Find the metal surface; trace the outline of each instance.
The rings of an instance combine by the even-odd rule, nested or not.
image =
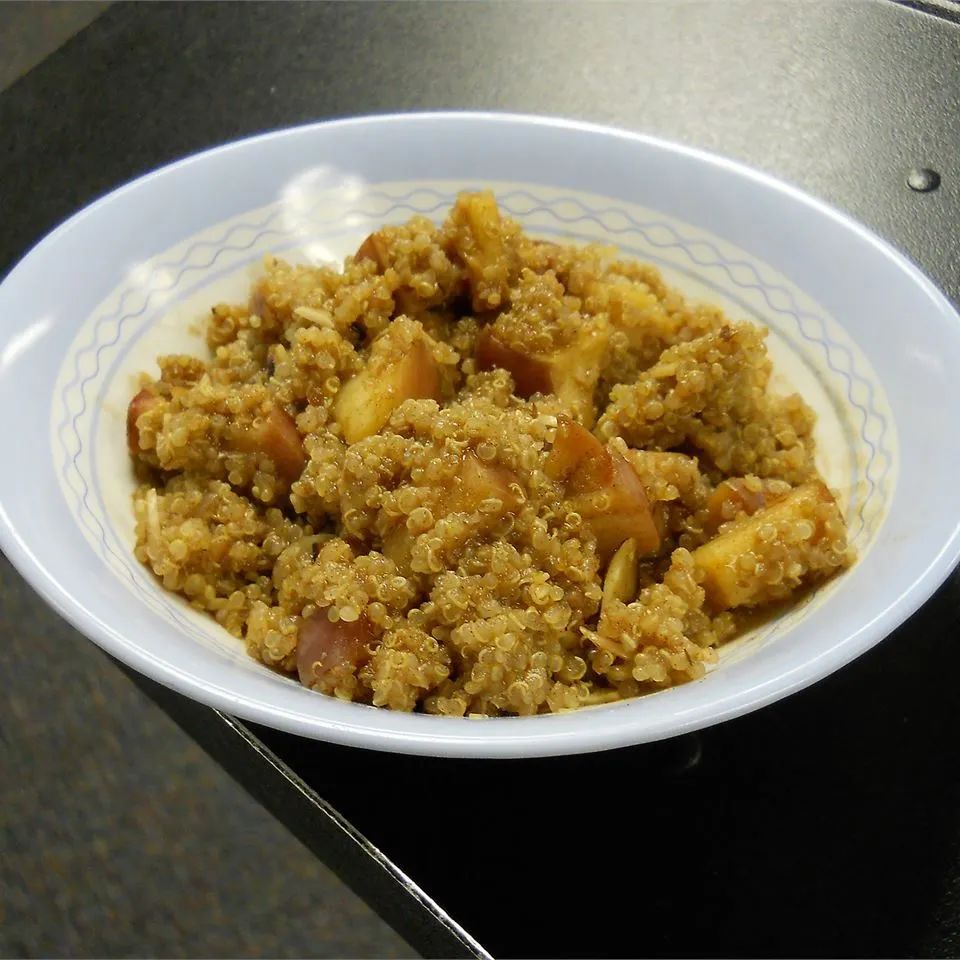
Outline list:
[[[415,760],[349,751],[248,728],[159,690],[152,692],[216,757],[428,955],[468,955],[473,946],[407,886],[383,853],[497,955],[954,955],[960,947],[960,719],[950,670],[960,617],[960,579],[956,576],[892,639],[830,679],[781,704],[683,741],[590,757],[506,764]],[[0,273],[61,218],[127,178],[191,151],[241,135],[327,116],[440,107],[512,109],[614,123],[710,149],[772,172],[851,212],[920,263],[958,304],[960,296],[960,32],[939,0],[919,10],[886,2],[653,1],[644,3],[119,5],[0,97],[0,212]],[[917,193],[906,181],[915,167],[939,172],[939,188]]]

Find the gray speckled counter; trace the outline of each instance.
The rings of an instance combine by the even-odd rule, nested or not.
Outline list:
[[[954,955],[960,947],[960,717],[950,665],[960,614],[960,580],[955,576],[913,619],[880,647],[812,689],[754,715],[666,744],[585,757],[506,764],[417,760],[345,750],[239,724],[140,680],[164,708],[425,954],[466,955],[479,950],[464,930],[497,955]],[[118,5],[0,98],[0,270],[73,209],[148,168],[232,137],[314,119],[370,112],[446,107],[512,109],[610,122],[708,148],[772,172],[849,211],[919,262],[956,302],[960,300],[960,32],[950,3],[929,3],[935,15],[887,2],[654,2],[647,3]],[[938,190],[918,194],[905,181],[914,166],[935,168],[943,178]],[[26,588],[4,567],[4,589],[26,604]],[[18,630],[4,599],[0,630]],[[616,841],[599,838],[612,822]]]

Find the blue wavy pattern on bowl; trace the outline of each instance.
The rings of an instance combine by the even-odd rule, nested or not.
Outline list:
[[[497,194],[500,207],[519,220],[537,213],[553,220],[564,233],[590,222],[612,238],[642,237],[643,245],[620,243],[623,250],[644,259],[665,262],[652,251],[675,251],[685,254],[694,275],[710,287],[722,289],[697,271],[721,269],[735,288],[759,293],[772,314],[784,322],[776,328],[788,334],[793,332],[821,353],[826,366],[844,382],[847,403],[859,418],[859,440],[868,454],[860,475],[868,487],[858,506],[853,541],[865,533],[866,515],[875,498],[886,495],[893,461],[891,433],[885,414],[878,408],[873,379],[859,367],[860,361],[848,345],[835,339],[825,318],[800,307],[792,290],[778,279],[763,276],[755,263],[744,259],[728,259],[716,245],[702,236],[684,237],[676,225],[660,220],[638,220],[625,208],[613,206],[593,207],[574,195],[545,197],[526,187]],[[274,226],[284,211],[277,209],[258,221],[231,224],[217,239],[193,242],[176,260],[152,263],[152,270],[170,275],[167,284],[150,290],[136,311],[127,305],[142,288],[132,284],[122,291],[115,308],[96,319],[86,343],[72,354],[72,375],[63,389],[63,416],[54,433],[61,447],[55,451],[66,487],[76,496],[77,518],[92,536],[107,566],[120,572],[143,602],[192,638],[207,643],[210,637],[184,616],[183,603],[160,591],[151,576],[136,562],[109,519],[94,468],[88,481],[79,463],[85,447],[80,427],[88,408],[89,389],[97,385],[107,355],[120,345],[125,355],[148,326],[135,324],[163,294],[176,294],[163,304],[166,311],[186,295],[179,288],[187,274],[202,273],[206,283],[236,267],[209,274],[224,254],[251,251],[251,262],[262,254],[254,252],[268,236],[277,238],[271,249],[278,251],[305,243],[301,234],[291,243],[296,230]],[[358,203],[323,221],[304,210],[298,221],[309,223],[317,239],[336,235],[344,218],[352,214],[386,222],[397,222],[413,215],[432,216],[448,208],[457,193],[419,185],[399,197],[374,188],[365,190]],[[766,640],[780,632],[807,606],[806,602],[763,634]],[[79,394],[79,406],[70,413],[69,397]],[[384,201],[384,209],[370,211],[370,201]],[[245,243],[235,242],[247,230],[253,234]],[[729,298],[731,290],[723,286],[722,291]],[[91,507],[91,495],[100,509]]]

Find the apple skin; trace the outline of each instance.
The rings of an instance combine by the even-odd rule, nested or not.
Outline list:
[[[584,519],[596,538],[598,551],[603,562],[607,562],[626,539],[634,538],[639,556],[655,555],[659,550],[661,542],[660,534],[645,491],[639,477],[627,460],[618,453],[603,446],[599,440],[583,427],[570,419],[562,417],[559,423],[553,446],[545,465],[547,475],[562,486],[569,505]]]
[[[374,638],[369,622],[363,616],[352,622],[329,620],[326,608],[317,611],[302,621],[299,629],[296,656],[299,679],[306,686],[322,685],[326,679],[335,680],[338,674],[354,672],[368,662],[371,656],[369,648]]]
[[[568,410],[572,411],[583,422],[592,424],[595,418],[594,391],[600,372],[601,361],[607,348],[608,331],[602,329],[586,330],[572,345],[548,354],[528,354],[500,340],[490,327],[484,327],[478,338],[475,359],[478,371],[502,367],[512,375],[516,395],[525,399],[536,393],[556,395]]]
[[[516,395],[525,398],[537,393],[551,393],[554,389],[550,364],[546,359],[526,354],[500,341],[489,327],[484,327],[478,337],[475,356],[478,371],[499,368],[507,370],[513,377]]]
[[[136,456],[140,452],[139,433],[137,422],[140,416],[160,403],[162,399],[145,388],[139,391],[132,399],[128,407],[126,424],[128,448],[132,456]]]
[[[278,476],[290,484],[300,477],[307,462],[302,440],[293,418],[280,407],[274,406],[267,415],[248,428],[235,431],[228,438],[229,445],[240,452],[263,454],[274,462]]]

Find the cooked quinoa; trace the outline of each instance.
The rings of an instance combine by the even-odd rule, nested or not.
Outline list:
[[[385,707],[448,715],[530,715],[627,698],[698,678],[758,607],[781,602],[851,563],[843,516],[814,465],[813,413],[800,396],[773,396],[763,328],[729,319],[715,308],[688,304],[650,265],[618,260],[615,251],[535,240],[499,212],[492,194],[464,194],[439,226],[423,218],[375,231],[340,270],[268,259],[247,303],[216,305],[207,320],[208,358],[160,356],[158,378],[144,378],[128,412],[128,443],[141,484],[135,493],[136,555],[162,582],[244,641],[251,656],[325,694]]]

